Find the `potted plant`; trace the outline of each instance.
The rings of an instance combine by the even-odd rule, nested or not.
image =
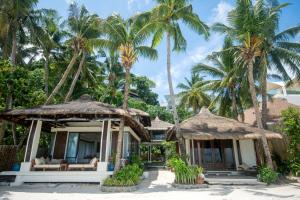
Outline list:
[[[109,156],[109,162],[107,167],[108,169],[108,171],[114,171],[115,163],[115,159],[116,155],[114,152],[110,158]]]
[[[25,152],[24,148],[20,149],[17,151],[16,157],[16,161],[12,166],[12,171],[20,171],[21,162],[23,161]]]

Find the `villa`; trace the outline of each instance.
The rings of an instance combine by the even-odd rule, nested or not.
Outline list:
[[[20,172],[16,173],[15,186],[27,182],[100,182],[113,173],[109,166],[112,161],[117,147],[117,138],[119,131],[120,118],[125,118],[125,133],[123,138],[122,163],[126,163],[132,155],[140,155],[139,147],[142,143],[149,148],[148,162],[153,163],[151,152],[152,146],[161,146],[162,142],[168,140],[176,140],[174,126],[157,118],[151,121],[148,113],[135,109],[131,109],[127,112],[120,108],[92,100],[88,95],[83,95],[80,99],[63,104],[51,105],[46,105],[30,109],[18,109],[5,112],[0,114],[0,118],[30,127],[24,160],[21,164]],[[259,153],[254,146],[262,133],[270,140],[282,139],[281,134],[256,128],[241,122],[214,115],[204,107],[199,114],[182,122],[180,126],[185,142],[190,164],[203,166],[208,171],[212,170],[231,171],[244,170],[245,166],[252,167],[259,165]],[[52,138],[48,149],[43,149],[39,144],[43,135]],[[9,174],[12,172],[2,172],[2,175]],[[165,162],[162,155],[161,163]]]

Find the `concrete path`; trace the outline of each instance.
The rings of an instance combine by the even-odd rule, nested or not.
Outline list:
[[[262,186],[221,186],[215,185],[205,189],[183,190],[176,189],[170,186],[175,176],[171,172],[165,171],[151,171],[149,178],[143,181],[139,190],[132,193],[118,193],[112,194],[100,192],[98,185],[78,184],[45,184],[23,185],[19,187],[12,187],[0,186],[0,200],[56,200],[60,199],[65,200],[127,200],[177,200],[204,199],[232,200],[253,200],[251,199],[260,200],[279,199],[296,200],[300,200],[300,186],[287,184],[282,185]]]

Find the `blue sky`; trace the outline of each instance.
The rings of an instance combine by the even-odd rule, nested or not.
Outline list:
[[[223,37],[217,34],[212,34],[209,40],[204,40],[203,37],[196,34],[192,31],[183,26],[182,27],[183,33],[187,41],[187,51],[178,53],[174,51],[172,58],[173,76],[174,86],[183,81],[184,77],[189,77],[191,67],[198,62],[205,62],[205,57],[212,52],[222,48]],[[90,12],[98,14],[101,17],[105,17],[110,15],[113,13],[119,13],[125,18],[137,13],[140,12],[151,9],[155,4],[154,0],[76,0],[80,4],[84,4]],[[165,101],[164,95],[168,94],[168,88],[166,70],[166,50],[165,46],[166,42],[162,41],[161,45],[157,48],[159,55],[158,60],[154,61],[146,60],[142,58],[134,65],[133,70],[135,74],[146,76],[155,81],[156,85],[155,92],[159,94],[159,100],[163,105]],[[193,0],[192,2],[194,10],[206,24],[212,24],[216,22],[221,22],[226,23],[226,17],[228,12],[233,8],[235,0]],[[280,29],[284,29],[300,23],[300,0],[280,0],[281,3],[287,2],[292,4],[283,10],[280,23]],[[56,9],[62,17],[66,18],[68,14],[68,5],[73,0],[40,0],[38,7],[43,8],[49,8]],[[176,92],[179,91],[175,88]]]

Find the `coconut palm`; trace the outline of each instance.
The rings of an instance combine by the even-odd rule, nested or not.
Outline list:
[[[236,64],[244,66],[247,70],[247,75],[251,97],[255,112],[257,124],[259,128],[263,129],[263,126],[261,116],[257,99],[257,93],[255,88],[254,71],[254,66],[255,62],[262,54],[261,48],[262,48],[265,29],[269,22],[264,16],[264,15],[260,1],[258,1],[253,6],[252,1],[248,0],[237,0],[236,6],[234,10],[229,13],[228,17],[230,26],[226,26],[223,24],[216,24],[214,27],[215,30],[225,32],[230,36],[238,39],[239,44],[231,49],[235,50],[234,51],[235,59]],[[262,143],[268,166],[273,167],[272,160],[269,148],[265,134],[262,133],[261,136]]]
[[[192,107],[194,114],[197,114],[203,106],[209,106],[210,102],[210,98],[208,94],[204,93],[206,92],[204,87],[207,83],[207,81],[205,81],[200,77],[198,73],[192,73],[190,81],[188,78],[185,78],[186,83],[179,83],[177,87],[178,88],[182,90],[177,96],[180,98],[180,106],[182,106],[188,109]]]
[[[218,103],[218,114],[224,116],[229,114],[229,116],[237,120],[238,120],[238,110],[243,110],[238,108],[238,101],[240,102],[242,97],[240,94],[242,89],[249,86],[244,80],[247,78],[244,76],[245,72],[240,66],[236,65],[235,60],[233,53],[226,49],[233,47],[233,42],[228,36],[225,40],[223,48],[226,51],[221,51],[220,55],[216,53],[208,57],[208,61],[214,64],[212,66],[202,63],[199,63],[194,66],[192,70],[195,74],[196,73],[206,74],[214,78],[208,82],[207,87],[212,91],[215,96],[211,103],[210,107],[215,107]]]
[[[188,0],[155,0],[159,4],[151,10],[151,18],[149,21],[151,22],[147,28],[155,31],[152,43],[153,47],[157,46],[162,40],[166,33],[167,65],[168,83],[169,85],[170,97],[174,119],[176,131],[176,135],[179,140],[180,151],[183,156],[186,152],[182,136],[180,132],[179,121],[178,114],[176,109],[174,92],[171,71],[171,38],[173,41],[173,51],[180,51],[186,49],[186,41],[182,34],[181,27],[181,22],[194,31],[199,34],[209,37],[208,26],[202,22],[197,14],[193,12],[193,8]]]
[[[39,33],[35,35],[34,34],[32,43],[39,47],[40,51],[37,51],[42,54],[44,61],[45,84],[45,88],[44,90],[47,96],[48,96],[49,90],[49,73],[50,57],[55,56],[53,55],[57,53],[57,48],[59,48],[61,41],[62,40],[64,35],[59,26],[60,20],[56,11],[54,10],[45,10],[42,15],[40,20],[40,24],[41,28],[38,32]]]
[[[142,31],[147,24],[145,23],[137,17],[125,21],[118,15],[114,15],[107,18],[103,25],[103,29],[106,34],[106,42],[104,38],[102,43],[106,45],[109,49],[114,49],[118,51],[120,56],[122,66],[124,67],[125,73],[124,99],[123,102],[123,108],[126,112],[128,108],[128,101],[130,81],[130,72],[133,66],[136,62],[139,56],[146,57],[152,59],[157,59],[157,54],[156,50],[143,44],[148,38],[149,34],[144,31]],[[120,169],[120,161],[121,157],[122,147],[124,128],[125,119],[121,118],[118,137],[116,157],[115,172]]]
[[[46,104],[50,103],[55,95],[64,84],[78,57],[81,56],[81,61],[78,68],[71,85],[68,93],[65,98],[67,102],[72,93],[76,83],[79,76],[85,60],[87,52],[91,52],[93,50],[95,39],[99,36],[98,27],[100,21],[96,15],[90,15],[84,6],[79,9],[76,3],[72,3],[70,6],[69,11],[70,12],[69,17],[67,21],[68,29],[67,34],[69,35],[69,39],[66,42],[67,45],[73,49],[73,55],[70,62],[65,71],[62,77],[52,92],[49,96],[45,103]]]

